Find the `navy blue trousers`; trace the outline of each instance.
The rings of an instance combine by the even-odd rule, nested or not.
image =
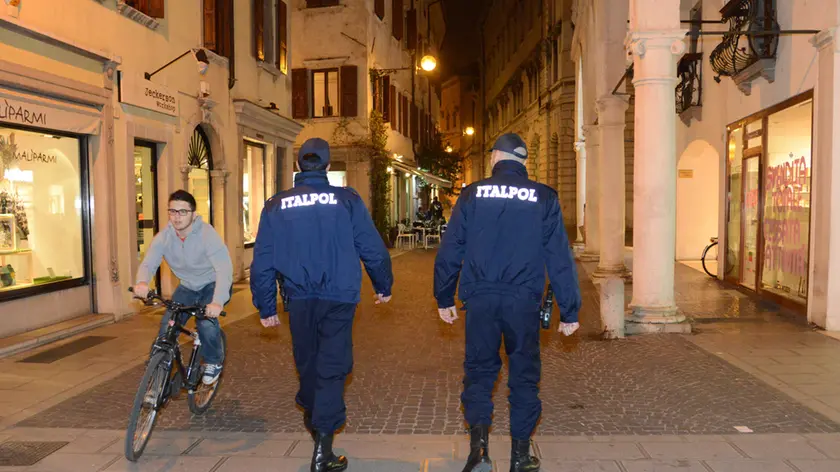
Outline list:
[[[461,397],[467,422],[470,426],[491,425],[493,412],[492,392],[501,367],[500,347],[503,337],[506,354],[509,360],[510,435],[514,440],[528,440],[534,431],[542,410],[538,392],[541,370],[539,338],[539,302],[506,295],[481,295],[472,297],[466,303],[466,337],[464,390]]]
[[[346,419],[346,407],[344,401],[345,380],[352,370],[353,363],[352,342],[352,327],[356,305],[351,303],[342,303],[318,299],[292,300],[289,305],[290,328],[292,336],[294,357],[300,380],[300,387],[295,401],[304,409],[312,413],[312,427],[321,433],[332,434],[343,425]]]
[[[201,355],[205,364],[222,364],[224,360],[224,352],[221,340],[221,329],[218,319],[203,319],[196,322],[196,325],[202,345]],[[216,282],[204,286],[200,291],[194,291],[180,285],[176,288],[172,296],[172,300],[185,306],[191,306],[195,305],[206,306],[212,302]],[[168,309],[160,322],[159,337],[164,336],[168,328],[168,323],[173,315]],[[180,324],[185,324],[189,318],[186,314],[181,314]]]

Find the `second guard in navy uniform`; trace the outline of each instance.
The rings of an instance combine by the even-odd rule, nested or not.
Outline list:
[[[330,158],[329,144],[321,138],[307,140],[300,149],[298,163],[301,172],[296,175],[294,188],[276,195],[267,201],[262,213],[255,245],[250,282],[254,305],[258,308],[263,326],[276,326],[280,323],[277,313],[277,281],[281,279],[287,299],[294,358],[301,382],[296,401],[304,411],[304,422],[315,443],[310,472],[333,472],[346,470],[348,464],[345,457],[335,455],[332,450],[333,435],[346,421],[344,397],[345,380],[353,365],[351,329],[360,294],[362,274],[359,259],[363,262],[376,292],[376,304],[390,301],[393,281],[390,256],[361,198],[353,189],[330,186],[327,176]]]
[[[509,360],[511,472],[537,472],[540,467],[538,459],[530,455],[530,440],[542,411],[538,392],[541,370],[539,339],[541,299],[545,285],[546,269],[561,312],[560,330],[567,336],[579,328],[578,317],[581,301],[576,268],[561,214],[557,192],[548,186],[529,180],[525,164],[528,156],[524,141],[516,134],[510,133],[499,137],[492,149],[493,176],[462,189],[435,261],[434,293],[442,320],[451,324],[458,318],[454,297],[459,284],[459,298],[466,304],[466,334],[464,391],[461,398],[470,432],[470,454],[463,472],[491,471],[488,444],[493,412],[492,393],[502,363],[499,353],[502,337]]]

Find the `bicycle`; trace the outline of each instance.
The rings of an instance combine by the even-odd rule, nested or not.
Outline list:
[[[702,266],[705,272],[712,278],[717,278],[717,275],[709,271],[706,265],[706,258],[710,250],[714,247],[719,245],[719,237],[712,237],[710,240],[710,244],[706,246],[702,254],[701,259]],[[735,260],[731,251],[727,248],[726,253],[726,258],[724,262],[724,274],[728,276],[735,268]],[[717,260],[717,254],[712,260]]]
[[[208,410],[219,389],[222,377],[211,385],[204,385],[201,380],[200,357],[202,345],[197,331],[188,331],[180,322],[181,315],[186,313],[198,320],[204,319],[205,306],[184,306],[171,300],[166,300],[151,290],[146,298],[133,297],[148,302],[158,300],[172,313],[165,335],[156,339],[143,377],[136,393],[127,429],[125,443],[125,457],[131,462],[137,461],[142,454],[151,436],[158,414],[168,403],[169,399],[177,395],[183,389],[188,391],[188,407],[193,414],[200,415]],[[191,337],[193,345],[189,361],[185,367],[177,337],[182,333]],[[223,353],[226,348],[226,338],[223,330],[220,334]],[[223,311],[220,316],[227,315]]]
[[[719,243],[718,237],[710,237],[710,244],[706,246],[702,254],[701,258],[701,262],[703,269],[710,277],[717,278],[717,274],[713,274],[713,273],[709,271],[706,265],[706,257],[710,249],[718,245]]]

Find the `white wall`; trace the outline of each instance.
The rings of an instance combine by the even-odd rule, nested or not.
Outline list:
[[[720,159],[716,150],[708,143],[699,140],[692,143],[681,155],[678,164],[678,174],[690,172],[690,177],[678,177],[677,183],[676,260],[699,260],[711,236],[718,236],[718,190],[719,182],[718,175]]]

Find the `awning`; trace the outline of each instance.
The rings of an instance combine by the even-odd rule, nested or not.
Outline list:
[[[422,178],[431,184],[437,185],[441,187],[448,188],[452,188],[452,182],[428,172],[406,164],[396,160],[391,160],[391,166],[395,168]]]

